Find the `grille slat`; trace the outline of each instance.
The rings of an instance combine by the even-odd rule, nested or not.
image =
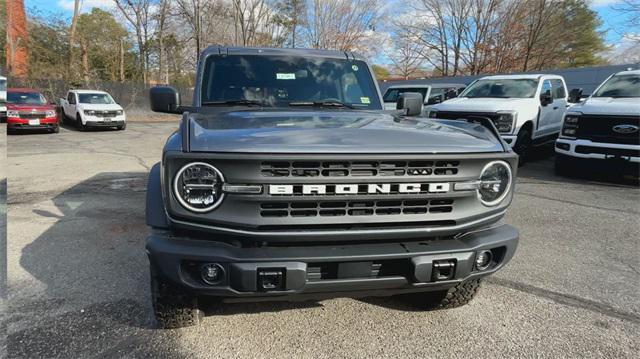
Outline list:
[[[377,177],[400,176],[425,176],[458,175],[460,162],[453,160],[445,161],[350,161],[302,162],[298,161],[292,162],[285,162],[281,161],[273,162],[263,162],[261,165],[261,175],[264,177],[315,177],[319,176],[326,177]]]
[[[394,215],[407,214],[448,213],[453,211],[454,199],[434,199],[432,200],[406,200],[390,201],[386,200],[372,201],[341,201],[341,202],[329,201],[274,202],[262,203],[260,206],[260,213],[262,217],[313,217],[318,216],[322,217],[349,216]]]

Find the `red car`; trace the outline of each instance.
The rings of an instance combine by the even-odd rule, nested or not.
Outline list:
[[[55,133],[59,133],[59,121],[55,105],[49,103],[44,95],[37,90],[25,88],[9,88],[7,92],[7,130],[9,134],[19,130],[47,130]]]

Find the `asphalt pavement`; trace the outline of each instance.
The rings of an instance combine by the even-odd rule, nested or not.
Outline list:
[[[588,169],[596,175],[570,179],[554,176],[552,152],[548,150],[520,169],[515,198],[505,221],[519,228],[521,234],[520,245],[511,264],[486,281],[476,299],[462,308],[443,311],[421,312],[395,298],[341,299],[296,303],[229,304],[212,312],[199,327],[171,330],[156,329],[152,318],[144,240],[148,230],[144,222],[144,203],[147,172],[159,160],[165,138],[177,128],[177,122],[130,123],[125,131],[102,131],[80,132],[64,127],[59,134],[35,134],[8,136],[8,307],[5,314],[8,358],[60,357],[64,358],[143,357],[164,358],[263,357],[329,358],[416,357],[526,357],[635,358],[640,352],[640,191],[636,180],[603,181],[598,168]]]

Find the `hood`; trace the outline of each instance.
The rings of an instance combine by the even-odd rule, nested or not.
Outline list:
[[[193,114],[190,123],[190,150],[196,152],[290,153],[459,153],[482,152],[504,152],[502,144],[488,129],[483,126],[462,121],[444,120],[434,120],[423,118],[403,118],[377,111],[330,110],[324,111],[233,110],[206,114]]]
[[[94,104],[82,103],[84,104],[80,104],[81,108],[87,110],[95,110],[106,111],[119,110],[123,110],[123,109],[120,105],[116,104]]]
[[[54,110],[56,109],[54,105],[44,104],[45,105],[27,104],[16,104],[8,103],[6,104],[7,110],[22,111],[31,111],[33,110],[39,112],[41,111]]]
[[[568,111],[582,112],[583,114],[606,115],[636,115],[640,116],[640,98],[626,98],[596,97],[598,98],[591,97],[583,102],[570,107]]]
[[[534,98],[472,98],[460,97],[447,100],[441,103],[432,106],[430,110],[439,111],[457,111],[464,112],[468,111],[477,112],[486,112],[509,111],[534,108],[536,112],[539,102]]]

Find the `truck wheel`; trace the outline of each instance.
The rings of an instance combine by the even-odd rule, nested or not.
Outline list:
[[[519,155],[519,166],[523,165],[526,161],[531,147],[532,142],[531,135],[530,131],[526,128],[524,128],[518,133],[516,141],[513,148],[515,152]]]
[[[60,127],[61,126],[57,125],[53,128],[52,132],[55,133],[59,133],[60,129]]]
[[[76,128],[80,131],[84,131],[86,130],[86,126],[82,123],[82,120],[79,113],[77,114],[76,115]]]
[[[125,130],[126,128],[126,123],[123,124],[117,127],[118,130]]]
[[[448,309],[459,307],[469,303],[476,295],[480,287],[481,279],[473,279],[462,282],[451,288],[445,291],[420,293],[413,294],[409,297],[409,301],[414,304],[427,310]]]
[[[198,308],[197,297],[190,294],[170,283],[159,274],[153,265],[150,266],[151,280],[151,287],[152,301],[155,317],[160,327],[165,329],[178,328],[198,325],[204,316],[203,311]]]

